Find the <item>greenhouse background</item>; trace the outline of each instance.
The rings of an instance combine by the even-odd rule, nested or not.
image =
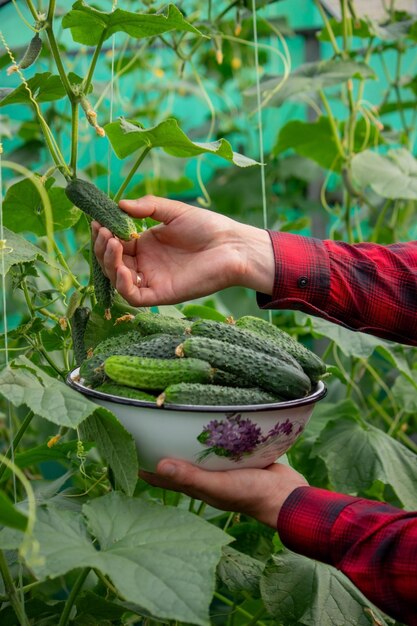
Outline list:
[[[270,438],[286,438],[285,455],[278,459],[301,473],[312,487],[392,505],[401,511],[417,511],[417,362],[413,328],[387,339],[360,331],[330,316],[307,313],[302,306],[269,311],[260,308],[254,290],[236,285],[174,304],[137,307],[122,299],[98,266],[89,230],[92,216],[67,191],[75,179],[90,182],[103,203],[150,194],[185,202],[221,220],[225,216],[254,227],[351,245],[370,243],[383,246],[416,240],[417,0],[245,0],[113,1],[0,0],[0,626],[197,626],[409,626],[366,595],[339,569],[289,550],[274,529],[243,512],[223,511],[189,495],[149,484],[137,476],[149,451],[122,418],[120,408],[133,399],[102,406],[94,396],[75,391],[80,372],[90,392],[110,381],[104,360],[122,355],[142,319],[175,327],[175,337],[187,338],[193,323],[235,326],[255,318],[283,336],[318,368],[305,384],[314,412],[306,425],[282,420],[261,437],[250,413],[228,411],[209,415],[194,437],[199,447],[196,463],[238,464],[250,458],[256,441],[267,455]],[[263,370],[256,354],[225,386],[244,395]],[[156,436],[143,436],[149,449],[178,441],[182,420],[174,411]],[[165,387],[150,390],[155,415],[164,415]],[[42,45],[26,68],[21,60],[38,32]],[[279,401],[304,404],[301,391],[291,391]],[[155,221],[134,219],[134,229],[147,232]],[[237,431],[247,449],[233,447]],[[104,341],[116,354],[101,351]],[[142,336],[164,332],[139,330]]]

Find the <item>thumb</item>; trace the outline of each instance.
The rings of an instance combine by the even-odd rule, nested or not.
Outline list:
[[[151,195],[147,195],[135,200],[120,200],[119,207],[134,218],[140,218],[151,217],[156,221],[168,224],[189,210],[194,208],[181,202]]]

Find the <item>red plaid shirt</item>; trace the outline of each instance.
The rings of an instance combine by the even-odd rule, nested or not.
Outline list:
[[[353,329],[411,345],[417,345],[417,242],[402,243],[386,246],[367,243],[351,245],[341,242],[323,241],[291,234],[270,232],[276,263],[275,281],[272,297],[258,294],[258,303],[265,308],[298,309]],[[295,490],[286,500],[280,512],[277,527],[283,543],[290,549],[313,559],[328,563],[343,571],[371,601],[389,615],[411,626],[417,626],[417,512],[405,512],[387,504],[339,494],[312,487],[302,487]]]

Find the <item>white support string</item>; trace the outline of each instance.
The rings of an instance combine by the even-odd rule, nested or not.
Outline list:
[[[112,122],[113,120],[114,94],[114,84],[115,62],[115,33],[112,36],[112,50],[111,69],[110,92],[110,104],[109,121]],[[107,192],[110,196],[111,184],[111,162],[112,154],[111,147],[109,141],[108,150],[107,161],[108,165],[107,186]],[[112,13],[116,9],[118,0],[113,0],[112,7]]]
[[[264,229],[268,229],[268,216],[266,192],[265,164],[264,159],[263,125],[261,100],[260,77],[257,25],[256,12],[256,1],[252,0],[252,5],[253,21],[255,60],[256,82],[257,108],[259,139],[259,150],[260,156],[261,178],[262,200],[263,225]],[[269,309],[268,314],[269,321],[272,322],[272,313]]]
[[[4,330],[4,350],[6,367],[9,365],[8,332],[7,308],[6,287],[5,264],[5,255],[8,250],[4,232],[3,215],[3,191],[2,168],[2,157],[3,149],[2,138],[0,134],[0,257],[2,293],[3,322]],[[10,445],[11,461],[14,465],[14,447],[13,443],[14,437],[14,432],[10,402],[6,400],[7,404],[7,412],[10,437]],[[16,478],[14,473],[12,473],[13,486],[14,502],[17,503],[17,493]]]

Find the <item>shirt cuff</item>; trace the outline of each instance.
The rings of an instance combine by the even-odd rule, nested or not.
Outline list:
[[[278,517],[277,530],[281,540],[286,547],[291,550],[312,559],[331,564],[333,563],[332,550],[332,530],[335,522],[343,509],[359,499],[357,498],[335,493],[319,488],[306,486],[295,489],[284,502]]]
[[[262,308],[283,308],[303,310],[308,313],[322,312],[325,308],[330,289],[330,265],[327,249],[321,240],[315,238],[292,234],[272,231],[268,230],[274,251],[275,265],[275,275],[272,296],[257,293],[257,303]]]

